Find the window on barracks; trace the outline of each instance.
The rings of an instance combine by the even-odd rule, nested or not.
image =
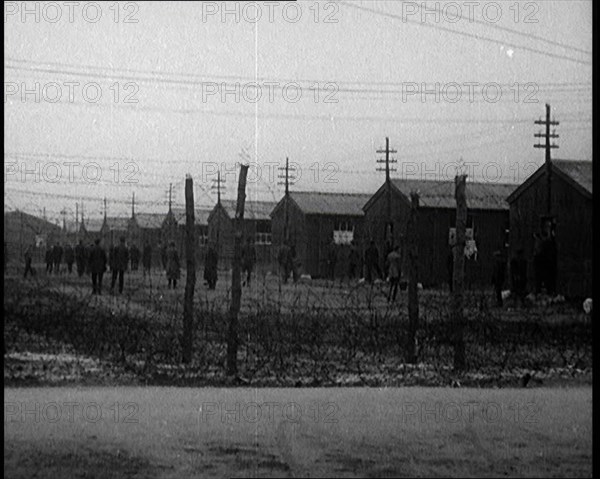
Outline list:
[[[208,243],[208,230],[207,226],[202,225],[199,229],[198,234],[198,242],[199,246],[206,246]]]
[[[354,238],[354,225],[347,221],[339,221],[334,224],[333,238],[335,244],[350,244]]]
[[[270,221],[258,221],[256,225],[256,230],[255,243],[262,245],[272,245],[272,240],[271,225]]]

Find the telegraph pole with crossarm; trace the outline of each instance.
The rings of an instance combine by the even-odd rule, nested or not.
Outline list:
[[[551,190],[551,179],[552,175],[551,158],[551,149],[558,148],[558,145],[550,143],[551,139],[559,137],[554,130],[550,134],[550,126],[555,126],[559,125],[559,122],[552,120],[551,122],[551,108],[549,104],[545,104],[546,112],[546,120],[539,119],[533,123],[546,126],[545,133],[540,132],[533,135],[537,138],[545,138],[545,144],[535,144],[533,148],[545,148],[545,154],[546,177],[547,185],[547,203],[546,205],[547,213],[550,217],[552,211]]]
[[[391,171],[397,171],[393,168],[389,165],[398,162],[394,159],[390,159],[390,154],[398,153],[396,150],[390,149],[388,136],[386,138],[386,145],[384,150],[377,150],[376,152],[380,154],[385,153],[385,159],[378,159],[376,163],[385,163],[385,168],[377,167],[376,171],[385,171],[386,179],[385,178],[386,192],[386,211],[387,223],[385,231],[386,241],[392,241],[392,211],[391,204],[392,200],[391,191],[391,180],[390,175]]]

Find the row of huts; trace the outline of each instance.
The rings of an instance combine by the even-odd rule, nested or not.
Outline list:
[[[383,265],[386,242],[404,245],[408,233],[407,226],[411,207],[410,194],[414,191],[419,193],[418,221],[416,225],[418,238],[419,280],[425,287],[444,284],[448,278],[447,262],[456,216],[453,180],[439,181],[391,178],[372,194],[357,194],[291,191],[278,202],[245,201],[244,240],[251,237],[256,247],[259,269],[277,271],[277,254],[286,237],[295,247],[302,272],[314,278],[323,277],[328,273],[327,257],[332,241],[337,251],[336,275],[344,275],[348,268],[346,259],[353,244],[362,254],[371,241],[375,241]],[[552,215],[558,254],[557,291],[567,296],[586,296],[591,294],[592,260],[592,163],[586,161],[552,160],[551,190],[546,180],[547,168],[543,165],[521,185],[490,183],[467,182],[467,235],[477,250],[466,262],[466,281],[470,286],[491,284],[493,253],[501,249],[509,258],[519,249],[523,249],[529,264],[529,278],[533,280],[533,263],[534,233],[539,233],[542,221],[547,219],[547,194],[551,192]],[[86,239],[101,237],[105,244],[116,243],[121,235],[141,248],[147,242],[156,248],[159,244],[174,241],[183,254],[184,248],[185,210],[169,208],[166,214],[133,212],[130,218],[108,216],[100,220],[84,220],[74,237]],[[209,240],[215,244],[219,252],[221,266],[228,267],[233,256],[235,201],[221,200],[211,209],[196,209],[195,217],[198,259],[202,261]]]

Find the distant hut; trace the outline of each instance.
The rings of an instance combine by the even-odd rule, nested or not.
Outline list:
[[[388,186],[385,182],[365,205],[365,234],[376,241],[383,262],[386,241],[405,247],[405,239],[408,233],[406,229],[411,207],[410,196],[411,191],[419,191],[420,197],[418,219],[418,232],[419,282],[426,286],[438,286],[447,282],[448,276],[447,263],[452,235],[455,230],[456,206],[454,180],[443,181],[405,179],[391,179]],[[476,247],[477,253],[467,260],[467,287],[473,287],[477,285],[487,288],[490,283],[493,265],[493,252],[504,247],[509,224],[508,197],[517,186],[511,184],[467,182],[466,189],[468,213],[467,220],[467,237]],[[391,218],[388,217],[388,201],[390,201]],[[406,270],[406,255],[404,255],[404,270]]]
[[[554,229],[557,253],[557,293],[576,298],[590,297],[592,293],[592,257],[593,253],[592,234],[593,216],[592,185],[593,170],[591,161],[559,160],[551,160],[551,172],[550,215],[547,208],[548,189],[546,164],[541,166],[508,197],[510,208],[510,252],[514,255],[517,249],[522,248],[528,258],[528,268],[529,290],[533,289],[534,274],[532,261],[534,244],[534,233],[540,234],[543,221],[551,220]]]
[[[256,247],[257,263],[263,268],[272,268],[274,259],[272,248],[271,219],[270,215],[276,205],[274,202],[246,201],[244,213],[244,242],[248,238],[252,238]],[[209,241],[213,241],[217,246],[220,259],[220,264],[229,267],[233,258],[234,238],[234,223],[237,201],[223,200],[212,209],[208,218],[208,233]]]
[[[283,197],[272,212],[274,250],[278,251],[285,238],[287,210],[287,237],[295,245],[302,272],[314,278],[325,277],[327,270],[327,249],[331,240],[339,247],[338,252],[339,259],[336,263],[336,275],[346,274],[347,264],[344,259],[352,241],[360,248],[364,240],[363,228],[364,214],[363,207],[372,195],[364,194],[330,193],[317,192],[298,192],[294,191]]]

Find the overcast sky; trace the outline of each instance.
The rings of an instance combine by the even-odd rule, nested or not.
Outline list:
[[[463,158],[474,180],[520,182],[544,161],[544,150],[532,148],[539,127],[532,122],[545,114],[545,102],[551,103],[560,148],[552,151],[555,158],[592,160],[591,93],[592,1],[554,1],[489,3],[437,2],[443,13],[425,16],[409,2],[372,0],[335,3],[311,0],[289,7],[286,2],[259,2],[257,8],[238,3],[238,15],[221,16],[224,8],[235,10],[235,4],[218,2],[140,2],[102,3],[99,10],[83,1],[71,13],[65,3],[27,3],[32,12],[23,17],[21,2],[5,2],[5,208],[18,208],[55,219],[64,207],[73,218],[76,201],[84,201],[86,217],[102,215],[102,197],[108,197],[108,215],[128,214],[131,195],[135,192],[138,211],[165,211],[169,184],[173,183],[173,204],[182,207],[185,173],[194,176],[196,203],[210,206],[216,199],[210,191],[215,169],[220,166],[226,178],[225,198],[234,198],[236,190],[235,163],[245,158],[261,167],[260,180],[254,167],[248,191],[250,199],[279,200],[283,190],[272,173],[288,159],[296,164],[299,179],[292,189],[373,193],[385,177],[375,170],[378,150],[389,136],[398,176],[452,178],[451,165]],[[439,96],[412,94],[423,83],[440,85]],[[253,102],[257,89],[249,84],[256,80],[263,98]],[[225,87],[240,94],[221,97]],[[494,101],[498,88],[490,83],[500,84],[501,99]],[[23,165],[35,172],[23,177]],[[474,83],[472,99],[466,83]],[[417,2],[433,8],[436,2]]]

